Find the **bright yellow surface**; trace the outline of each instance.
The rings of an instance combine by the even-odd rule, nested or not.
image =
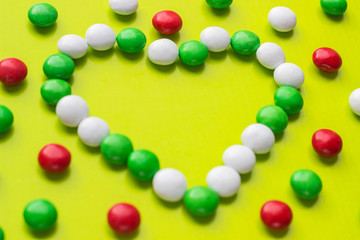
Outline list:
[[[36,1],[0,0],[0,58],[15,57],[22,59],[29,68],[28,78],[22,85],[14,87],[0,87],[0,103],[9,107],[15,115],[14,128],[0,137],[0,224],[9,240],[43,239],[90,240],[124,239],[115,235],[107,225],[106,213],[113,204],[120,202],[131,202],[141,211],[142,221],[139,231],[127,238],[147,239],[360,239],[359,145],[360,119],[350,111],[348,97],[352,90],[359,87],[359,18],[360,1],[348,0],[349,8],[343,18],[331,18],[323,13],[318,0],[268,0],[234,1],[230,10],[214,11],[202,0],[163,1],[141,0],[136,14],[126,17],[117,16],[110,10],[107,1],[56,0],[48,1],[58,9],[59,17],[56,26],[45,30],[36,30],[27,19],[27,11]],[[167,9],[175,10],[181,15],[184,24],[180,34],[170,37],[179,45],[185,41],[193,39],[199,40],[199,34],[206,27],[214,25],[224,27],[231,34],[244,28],[258,34],[262,42],[271,41],[279,44],[284,50],[288,61],[298,64],[305,71],[306,79],[301,91],[306,105],[298,117],[292,117],[284,134],[279,137],[270,155],[259,157],[255,169],[243,179],[242,187],[236,197],[221,200],[216,216],[209,218],[194,218],[186,210],[183,204],[167,204],[159,200],[152,191],[151,183],[138,183],[124,167],[110,167],[102,157],[98,149],[91,149],[83,145],[76,135],[76,130],[64,127],[56,117],[53,107],[49,107],[40,97],[39,89],[46,79],[42,71],[42,65],[47,56],[57,52],[57,40],[64,34],[77,34],[84,36],[87,28],[94,23],[107,23],[117,32],[126,27],[136,27],[144,31],[150,43],[161,36],[152,28],[151,19],[155,12]],[[91,115],[101,117],[108,122],[113,133],[121,133],[130,137],[136,149],[145,148],[157,153],[162,167],[175,167],[186,175],[189,186],[204,185],[207,172],[213,167],[222,164],[221,154],[230,145],[240,143],[240,134],[245,127],[255,121],[256,113],[262,106],[273,103],[273,95],[277,87],[272,78],[272,71],[262,68],[254,56],[241,57],[229,49],[228,53],[211,54],[203,67],[187,67],[178,62],[175,66],[160,68],[150,63],[145,50],[139,54],[127,55],[116,48],[104,53],[89,52],[86,57],[76,62],[76,70],[71,80],[73,93],[81,96],[89,103]],[[44,233],[33,233],[26,227],[22,217],[23,208],[30,200],[46,197],[56,205],[59,215],[57,229]],[[73,157],[70,172],[60,177],[47,177],[37,164],[37,152],[47,143],[61,143],[71,151]],[[294,218],[288,231],[277,233],[268,231],[260,221],[259,212],[263,202],[273,199],[285,201],[292,207]],[[323,190],[317,201],[300,201],[290,187],[289,180],[292,173],[301,168],[311,169],[319,174],[323,182]],[[311,137],[314,131],[321,128],[331,128],[343,137],[344,148],[337,161],[322,161],[311,148]],[[323,45],[337,50],[343,58],[343,66],[338,75],[320,73],[313,65],[311,57],[314,50]],[[277,33],[267,23],[267,12],[278,4],[290,7],[298,16],[298,24],[292,33]]]

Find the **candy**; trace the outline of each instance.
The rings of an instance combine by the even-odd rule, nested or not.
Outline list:
[[[82,57],[86,54],[88,50],[88,46],[87,41],[83,38],[77,35],[71,34],[67,35],[65,35],[59,39],[58,44],[57,42],[57,47],[60,52],[66,55],[67,55],[73,59],[77,59]]]
[[[268,20],[271,26],[276,30],[280,32],[288,32],[292,30],[296,26],[297,20],[295,13],[290,9],[286,7],[278,6],[280,7],[275,7],[271,9],[268,15]]]
[[[106,136],[109,135],[110,131],[108,124],[102,119],[101,119],[97,117],[88,117],[81,121],[78,127],[77,131],[78,135],[82,141],[82,142],[91,147],[98,147]]]
[[[33,230],[38,231],[44,231],[49,229],[55,225],[57,218],[57,211],[53,204],[46,200],[40,199],[30,202],[25,208],[24,213],[24,217],[25,221],[29,227]]]
[[[0,229],[0,240],[4,240],[4,233],[1,227]]]
[[[62,54],[53,54],[46,59],[43,65],[43,70],[46,76],[51,79],[54,78],[67,80],[73,73],[75,68],[75,65],[73,61],[69,56]]]
[[[287,125],[288,119],[286,112],[281,108],[277,106],[272,105],[268,105],[260,109],[257,114],[256,118],[258,123],[264,124],[265,125],[269,127],[274,133],[275,134],[280,133],[284,131]]]
[[[186,192],[187,188],[187,182],[185,176],[179,171],[175,169],[170,168],[166,168],[160,170],[155,174],[152,182],[154,191],[158,197],[166,201],[172,202],[176,202],[181,200]]]
[[[165,11],[161,11],[155,14],[152,20],[152,23],[155,29],[162,34],[168,35],[178,33],[182,27],[182,20],[180,16],[176,13],[172,11],[166,10]]]
[[[169,65],[173,63],[177,60],[179,53],[178,47],[177,46],[174,42],[168,39],[162,38],[164,39],[159,39],[151,43],[148,48],[148,56],[151,62],[152,62],[159,65]]]
[[[272,200],[274,201],[269,201],[264,204],[261,209],[260,215],[263,222],[266,226],[274,230],[282,230],[288,227],[290,224],[292,220],[292,212],[289,206],[286,204],[280,201]]]
[[[133,150],[133,146],[131,142],[126,136],[119,134],[110,134],[103,139],[101,143],[101,151],[103,155],[107,161],[113,164],[122,164],[126,163],[130,154]]]
[[[51,5],[47,3],[39,3],[34,5],[29,9],[28,13],[28,17],[31,22],[36,26],[41,27],[47,27],[53,25],[56,21],[58,17],[58,13],[56,9]]]
[[[283,109],[288,115],[295,114],[300,112],[303,106],[303,99],[301,95],[295,88],[288,86],[283,86],[278,88],[274,95],[274,100],[275,104]]]
[[[56,105],[60,99],[66,96],[71,94],[71,87],[69,83],[61,79],[50,79],[43,84],[41,88],[41,95],[44,100],[49,104],[52,105]]]
[[[110,27],[104,24],[94,24],[87,29],[85,36],[85,38],[89,46],[93,49],[99,51],[105,51],[110,49],[114,46],[116,39],[116,35],[113,29]]]
[[[232,4],[232,0],[206,0],[206,1],[212,8],[219,9],[223,9],[228,7]]]
[[[252,124],[247,127],[242,133],[241,136],[241,140],[243,144],[251,149],[257,154],[263,154],[268,153],[274,144],[275,142],[275,138],[274,134],[270,128],[265,125],[257,123],[256,124]]]
[[[203,30],[200,35],[200,39],[203,44],[205,44],[209,51],[216,52],[221,52],[227,49],[230,44],[230,36],[228,32],[224,29],[220,27],[214,26],[212,27],[208,27]]]
[[[144,181],[148,181],[152,180],[157,171],[161,168],[160,167],[159,161],[155,154],[147,150],[136,150],[131,153],[128,159],[128,167],[133,176],[139,180]]]
[[[249,55],[255,52],[256,52],[260,45],[260,40],[258,36],[254,33],[250,31],[245,30],[241,30],[233,34],[231,38],[231,45],[235,52],[242,55]]]
[[[12,126],[14,119],[12,112],[6,107],[2,105],[0,105],[0,133],[2,133],[6,131]]]
[[[20,60],[15,58],[8,58],[1,61],[0,62],[0,81],[4,84],[8,86],[10,86],[18,84],[24,80],[26,78],[27,74],[27,68],[25,64]]]
[[[256,159],[255,153],[249,147],[242,145],[233,145],[229,147],[224,151],[222,158],[225,165],[231,167],[238,172],[244,174],[250,172],[255,165]]]
[[[202,64],[206,59],[208,56],[208,51],[206,46],[202,43],[198,41],[192,40],[185,42],[180,46],[179,51],[179,56],[182,62],[187,65],[194,66]]]
[[[360,88],[358,88],[351,93],[349,97],[349,103],[352,110],[355,114],[360,116]]]
[[[321,6],[324,11],[328,14],[333,15],[340,15],[344,13],[346,11],[347,7],[347,1],[345,0],[320,0]]]
[[[59,173],[65,171],[68,167],[71,161],[71,155],[69,151],[64,147],[58,144],[48,144],[41,149],[38,156],[38,161],[41,167],[46,171],[52,173]]]
[[[259,48],[257,49],[256,54],[258,61],[265,67],[269,69],[274,69],[280,65],[281,64],[285,62],[285,54],[281,47],[278,45],[274,43],[268,42],[261,44]]]
[[[292,174],[290,182],[293,189],[298,196],[305,199],[312,199],[317,197],[320,192],[322,188],[322,183],[320,177],[314,172],[310,170],[303,169],[299,170],[298,170]]]
[[[69,127],[77,127],[82,120],[88,117],[89,113],[89,108],[87,103],[80,97],[76,95],[69,95],[60,99],[56,106],[56,113],[61,122],[65,125]]]
[[[342,148],[342,140],[340,136],[338,134],[331,130],[327,129],[320,129],[313,134],[312,140],[312,144],[314,149],[320,156],[330,158],[328,157],[333,157],[337,156],[340,152]]]
[[[109,0],[109,4],[111,9],[116,13],[122,15],[129,15],[133,13],[137,10],[138,6],[138,0]]]
[[[194,214],[196,216],[204,217],[209,216],[215,213],[216,210],[219,203],[219,198],[215,191],[209,188],[200,186],[196,186],[191,188],[186,192],[186,193],[184,197],[184,203],[190,213]]]
[[[107,217],[108,221],[108,222],[111,228],[116,232],[120,234],[128,234],[132,233],[138,229],[140,222],[140,214],[138,210],[132,205],[125,203],[119,203],[115,205],[108,211]]]
[[[134,28],[127,28],[121,31],[120,31],[116,38],[117,43],[120,49],[128,53],[135,53],[140,51],[145,47],[146,43],[146,38],[143,32],[138,29]]]
[[[226,166],[217,166],[209,171],[206,177],[206,181],[209,188],[213,190],[221,197],[230,197],[236,194],[239,188],[240,188],[241,180],[240,175],[233,168]]]
[[[315,51],[314,52],[312,57],[313,61],[317,68],[325,72],[329,72],[330,73],[335,72],[339,70],[342,64],[342,60],[339,54],[334,50],[330,48],[320,48]]]
[[[296,65],[292,63],[283,63],[276,67],[276,68],[273,75],[274,75],[275,82],[280,86],[291,86],[298,89],[303,84],[304,80],[304,74],[301,68]]]

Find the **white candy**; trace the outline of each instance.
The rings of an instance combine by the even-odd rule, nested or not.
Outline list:
[[[254,152],[248,147],[243,145],[232,145],[225,150],[223,154],[223,161],[225,165],[230,167],[240,173],[247,173],[251,171],[254,166],[256,161],[256,157]]]
[[[220,27],[212,26],[214,27],[209,27],[203,30],[200,35],[200,39],[202,43],[206,45],[209,51],[218,52],[220,52],[226,50],[230,44],[230,36],[228,32],[224,29]]]
[[[87,53],[88,49],[88,45],[85,39],[77,35],[71,34],[67,35],[65,35],[58,40],[57,46],[60,52],[67,55],[73,59],[77,59],[82,57]]]
[[[136,10],[138,7],[138,1],[136,0],[109,0],[109,4],[111,9],[116,13],[122,15],[129,15],[136,11]]]
[[[163,200],[171,202],[175,202],[181,200],[186,192],[187,188],[187,182],[185,176],[179,171],[175,169],[170,168],[166,168],[158,171],[155,175],[152,182],[153,184],[153,188],[156,194]]]
[[[87,118],[86,118],[82,121],[81,122],[78,127],[78,135],[83,142],[87,145],[93,147],[99,147],[102,141],[110,132],[109,126],[108,125],[104,120],[97,117],[89,117]]]
[[[276,83],[280,86],[291,86],[295,88],[298,88],[303,84],[304,80],[304,74],[301,68],[296,65],[292,63],[285,63],[281,64],[275,69],[274,74],[274,78]]]
[[[275,7],[271,9],[268,15],[268,20],[271,26],[276,30],[282,32],[286,32],[290,31],[296,26],[297,20],[295,13],[290,9],[286,7],[278,6],[280,7]]]
[[[275,142],[275,138],[274,134],[270,128],[262,124],[256,123],[257,124],[252,124],[250,125],[246,128],[245,129],[241,135],[241,140],[243,144],[251,149],[257,154],[263,154],[269,152]]]
[[[351,93],[349,97],[349,103],[351,108],[354,113],[360,116],[360,88],[358,88]]]
[[[173,41],[163,38],[165,39],[160,39],[153,42],[149,45],[148,50],[148,56],[150,60],[151,61],[156,64],[161,65],[169,65],[173,63],[177,60],[179,53],[179,51],[177,46]]]
[[[226,166],[218,166],[212,169],[211,169],[207,175],[206,180],[208,187],[215,191],[220,197],[228,197],[232,196],[237,193],[241,183],[241,179],[239,174],[233,168]]]
[[[95,50],[100,51],[104,51],[109,49],[112,48],[116,40],[116,35],[112,28],[104,24],[94,24],[87,29],[86,33],[85,38],[89,46]]]
[[[65,125],[69,127],[77,127],[82,120],[88,117],[89,113],[89,108],[87,103],[80,96],[74,95],[69,95],[60,99],[56,106],[56,113],[61,122]]]
[[[274,69],[281,64],[285,62],[285,56],[284,52],[280,46],[274,43],[268,42],[261,44],[256,53],[257,58],[260,63],[265,67],[269,69]]]

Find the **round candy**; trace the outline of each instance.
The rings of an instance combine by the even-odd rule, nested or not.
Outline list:
[[[28,13],[28,17],[31,22],[36,26],[41,27],[47,27],[53,25],[56,21],[58,17],[58,13],[56,9],[51,5],[47,3],[39,3],[34,5],[29,9]]]
[[[303,99],[300,93],[295,88],[288,86],[283,86],[278,88],[274,95],[274,100],[275,104],[283,109],[288,115],[295,114],[300,112],[303,106]]]
[[[25,64],[20,60],[15,58],[8,58],[1,61],[0,62],[0,81],[4,84],[8,86],[19,84],[21,82],[26,78],[27,74],[27,68]]]
[[[349,97],[349,103],[352,110],[355,114],[360,116],[360,88],[358,88],[351,93]]]
[[[116,13],[122,15],[129,15],[133,13],[137,10],[138,6],[138,0],[109,0],[109,4],[111,9]]]
[[[255,52],[256,52],[260,45],[260,40],[258,36],[254,33],[250,31],[245,30],[241,30],[233,34],[231,38],[231,45],[235,52],[242,55],[249,55]]]
[[[247,127],[242,133],[241,136],[241,140],[243,144],[251,149],[257,154],[263,154],[268,153],[274,144],[275,142],[275,138],[274,134],[270,128],[265,125],[257,123],[256,124],[252,124]]]
[[[187,188],[187,182],[185,176],[179,171],[175,169],[170,168],[166,168],[158,171],[155,175],[152,182],[154,191],[158,197],[166,201],[172,202],[176,202],[181,200],[186,192]]]
[[[116,35],[113,29],[110,27],[104,24],[94,24],[87,29],[86,33],[85,38],[89,46],[93,49],[99,51],[103,51],[111,49],[113,47],[116,40]]]
[[[106,136],[109,135],[110,131],[108,124],[102,119],[101,119],[97,117],[88,117],[81,121],[78,127],[77,131],[78,135],[83,142],[87,145],[91,147],[98,147]]]
[[[152,23],[155,29],[162,34],[168,35],[178,33],[182,27],[182,20],[180,16],[176,13],[175,12],[166,10],[167,11],[161,11],[155,14],[152,20]]]
[[[216,210],[219,203],[219,198],[216,192],[209,188],[200,186],[196,186],[191,188],[185,193],[184,200],[185,205],[189,211],[191,213],[197,216],[205,217],[214,214]]]
[[[212,8],[219,9],[223,9],[228,7],[232,4],[232,0],[206,0],[206,1]]]
[[[312,144],[314,149],[320,156],[325,157],[333,157],[337,156],[340,152],[342,148],[342,140],[341,138],[338,134],[331,130],[327,129],[320,129],[313,134],[312,140]]]
[[[289,206],[286,204],[280,201],[272,200],[274,201],[269,201],[264,204],[261,209],[260,215],[263,222],[266,226],[274,230],[282,230],[288,227],[290,224],[292,220],[292,212]]]
[[[200,39],[203,44],[205,44],[209,51],[216,52],[221,52],[227,49],[230,44],[230,36],[228,32],[224,29],[220,27],[214,26],[212,27],[208,27],[203,30],[200,35]]]
[[[208,56],[208,51],[206,46],[202,43],[198,41],[192,40],[185,42],[180,46],[179,52],[179,56],[182,62],[187,65],[194,66],[199,65],[205,62],[205,61]]]
[[[89,113],[89,109],[88,105],[85,101],[85,100],[80,97],[76,95],[69,95],[60,99],[56,106],[56,113],[58,117],[62,123],[69,127],[77,127],[82,120],[88,117]]]
[[[58,40],[57,46],[59,51],[64,54],[67,55],[73,59],[77,59],[82,57],[86,54],[88,50],[88,46],[87,41],[83,38],[77,35],[71,34],[67,35],[65,35]]]
[[[265,125],[269,127],[274,133],[275,134],[280,133],[284,131],[287,125],[288,119],[286,112],[281,108],[277,106],[272,105],[268,105],[260,109],[256,116],[257,122]]]
[[[2,105],[0,105],[0,133],[2,133],[6,131],[12,126],[14,119],[12,112],[6,107]]]
[[[330,48],[319,48],[314,52],[312,57],[313,61],[317,68],[325,72],[329,72],[330,73],[335,72],[339,70],[342,64],[342,60],[339,54],[334,50]]]
[[[152,62],[159,65],[169,65],[173,63],[177,60],[179,53],[178,47],[177,46],[174,42],[168,39],[162,38],[164,39],[159,39],[151,43],[148,48],[148,56],[151,62]]]
[[[213,190],[221,197],[229,197],[235,195],[240,187],[241,181],[241,179],[239,173],[234,170],[233,168],[226,166],[217,166],[209,171],[206,177],[206,181],[209,188]]]
[[[127,28],[121,31],[120,31],[116,38],[117,43],[120,49],[127,53],[135,53],[140,51],[145,47],[146,43],[146,38],[143,32],[138,29],[134,28]]]
[[[242,174],[243,174],[247,173],[251,171],[255,165],[256,159],[255,153],[249,147],[242,145],[233,145],[229,147],[224,151],[222,158],[225,165],[230,167]]]
[[[280,65],[281,64],[285,62],[285,54],[281,47],[278,45],[274,43],[268,42],[261,44],[259,48],[257,50],[256,55],[259,62],[265,67],[269,69],[274,69]]]
[[[113,164],[122,164],[126,163],[130,154],[133,150],[133,146],[130,140],[126,136],[119,134],[110,134],[103,139],[101,143],[101,151],[103,155],[107,161]]]
[[[310,170],[303,169],[299,170],[298,170],[292,174],[290,182],[293,189],[298,196],[305,199],[311,199],[316,198],[319,194],[322,188],[322,183],[320,177],[314,172]]]
[[[51,79],[54,78],[63,79],[65,80],[69,78],[73,73],[75,68],[75,64],[73,60],[68,56],[63,54],[53,54],[46,59],[43,65],[43,70],[46,76]]]
[[[347,7],[347,1],[345,0],[320,0],[321,6],[324,11],[328,14],[333,15],[340,15],[344,13],[346,11]]]
[[[56,209],[53,204],[46,200],[40,199],[30,202],[25,208],[24,213],[24,217],[25,221],[29,227],[33,230],[38,231],[44,231],[49,229],[53,227],[56,222],[57,218],[57,213]]]
[[[280,32],[288,32],[292,30],[296,26],[297,20],[295,13],[290,9],[286,7],[279,6],[271,9],[268,15],[268,20],[271,26],[276,30]]]
[[[71,94],[71,87],[69,83],[61,79],[50,79],[43,84],[41,88],[41,95],[44,100],[49,104],[52,105],[56,105],[60,99],[66,96]]]
[[[60,145],[56,144],[48,144],[41,149],[38,156],[38,161],[41,167],[46,171],[52,173],[59,173],[65,171],[68,167],[71,161],[71,155],[69,151],[64,147]]]
[[[144,181],[148,181],[152,180],[157,171],[161,168],[160,167],[159,161],[155,154],[149,151],[145,150],[137,150],[133,152],[129,155],[128,162],[128,167],[133,176],[139,180]]]
[[[298,89],[303,84],[304,80],[304,74],[301,68],[296,65],[292,63],[283,63],[276,67],[276,68],[274,72],[274,78],[276,83],[280,86],[291,86]]]
[[[109,211],[107,216],[108,222],[112,229],[116,232],[120,234],[129,234],[135,231],[138,227],[140,223],[140,214],[138,210],[133,206],[129,204],[125,203],[120,203],[115,205],[109,210]]]

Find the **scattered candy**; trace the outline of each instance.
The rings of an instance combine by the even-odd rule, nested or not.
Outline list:
[[[195,216],[199,216],[204,217],[209,216],[215,213],[216,210],[219,203],[219,198],[215,191],[209,188],[200,186],[197,186],[190,188],[186,193],[184,197],[184,203],[190,213],[194,214]]]
[[[320,129],[313,134],[312,140],[312,144],[314,149],[320,156],[329,158],[337,156],[340,152],[342,148],[342,140],[340,136],[338,134],[331,130],[327,129]]]
[[[129,204],[125,203],[120,203],[115,205],[109,210],[107,217],[108,221],[108,222],[112,229],[116,232],[120,234],[128,234],[132,233],[138,229],[140,222],[140,214],[138,210],[133,206]]]
[[[2,105],[0,105],[0,133],[2,133],[6,131],[12,126],[14,119],[12,112],[6,107]]]
[[[286,112],[281,108],[277,106],[273,105],[269,105],[260,109],[257,114],[256,118],[258,123],[264,124],[265,125],[269,127],[274,133],[275,134],[280,133],[284,131],[287,125],[288,119]]]
[[[272,200],[274,201],[269,201],[264,204],[261,209],[260,215],[263,222],[266,226],[274,230],[282,230],[288,227],[290,224],[292,220],[292,212],[289,206],[286,204],[280,201]]]
[[[223,9],[229,7],[232,3],[233,0],[206,0],[206,1],[212,8],[219,9]]]
[[[53,54],[46,59],[43,65],[43,70],[46,76],[51,79],[53,78],[58,79],[63,79],[65,80],[69,78],[73,74],[75,67],[74,61],[68,56],[64,54]]]
[[[41,95],[44,100],[49,104],[52,105],[56,105],[60,99],[66,96],[71,94],[71,87],[69,83],[61,79],[50,79],[43,84],[41,88]]]
[[[77,127],[83,119],[87,118],[89,114],[89,109],[88,105],[85,101],[85,100],[80,97],[76,95],[69,95],[60,99],[56,106],[56,113],[61,122],[65,125],[69,127]]]
[[[258,61],[265,67],[269,69],[274,69],[280,65],[281,64],[285,62],[285,54],[281,47],[278,45],[274,43],[268,42],[261,44],[259,48],[257,49],[256,54]]]
[[[206,181],[209,188],[213,190],[221,197],[230,197],[236,194],[239,188],[240,188],[241,180],[240,175],[233,168],[226,166],[217,166],[209,171],[206,177]]]
[[[109,135],[110,131],[108,124],[102,119],[101,119],[97,117],[88,117],[81,121],[78,127],[77,131],[78,135],[82,141],[82,142],[91,147],[98,147],[106,136]]]
[[[128,167],[133,176],[139,180],[144,181],[148,181],[152,180],[157,171],[161,168],[160,167],[159,161],[155,154],[149,151],[145,150],[136,150],[131,153],[128,159]]]
[[[104,24],[94,24],[87,29],[86,33],[85,38],[89,46],[93,49],[99,51],[105,51],[110,49],[114,46],[116,39],[116,35],[113,29],[110,27]]]
[[[276,83],[280,86],[291,86],[298,89],[303,84],[304,80],[304,74],[301,68],[296,65],[292,63],[283,63],[276,67],[276,68],[274,72],[274,78]]]
[[[140,51],[145,47],[146,43],[146,38],[143,32],[136,28],[127,28],[119,32],[116,38],[117,43],[120,49],[127,53],[135,53]]]
[[[271,26],[276,30],[280,32],[288,32],[292,30],[296,26],[297,20],[295,13],[290,9],[286,7],[279,6],[271,9],[268,15],[268,20]]]
[[[200,65],[200,64],[204,63],[206,59],[208,56],[208,51],[206,46],[202,43],[198,41],[192,40],[185,42],[180,46],[179,51],[179,56],[182,62],[187,65],[192,66]]]
[[[233,145],[229,147],[224,151],[222,158],[225,165],[232,168],[238,172],[242,174],[243,174],[247,173],[251,171],[255,165],[256,159],[255,153],[249,147],[242,145]]]
[[[166,201],[172,202],[176,202],[181,200],[185,194],[187,189],[187,182],[185,176],[179,171],[175,169],[170,168],[166,168],[160,170],[155,174],[152,182],[154,191],[158,197]]]
[[[0,62],[0,81],[5,85],[10,86],[15,85],[20,83],[26,78],[27,74],[27,68],[25,64],[20,60],[15,58],[7,58],[1,61]]]
[[[349,97],[349,103],[352,110],[355,114],[360,116],[360,88],[358,88],[351,93]]]
[[[180,16],[175,12],[167,10],[164,11],[161,11],[155,14],[152,20],[152,23],[155,29],[162,34],[168,35],[178,33],[182,27],[182,20]]]
[[[64,54],[67,55],[73,59],[77,59],[82,57],[85,56],[88,50],[88,46],[87,41],[83,38],[77,35],[71,34],[67,35],[65,35],[58,40],[57,46],[59,51]]]
[[[39,3],[34,5],[29,9],[28,13],[28,17],[29,19],[35,26],[40,27],[47,27],[53,25],[56,21],[58,17],[58,13],[56,9],[51,5],[47,3]]]
[[[325,72],[329,72],[330,73],[335,72],[339,70],[342,64],[342,60],[339,54],[334,50],[330,48],[319,48],[314,52],[312,57],[313,61],[317,68]]]
[[[249,55],[255,52],[256,52],[260,45],[260,40],[258,36],[254,33],[246,30],[242,30],[233,34],[231,38],[231,45],[235,52],[242,55]]]
[[[137,10],[138,6],[138,0],[109,0],[109,4],[111,9],[116,13],[122,15],[129,15],[133,13]]]
[[[340,15],[344,13],[346,11],[347,7],[347,1],[345,0],[320,0],[321,6],[324,11],[328,14],[333,15]]]
[[[133,150],[133,146],[130,140],[126,136],[119,134],[112,134],[108,135],[102,140],[101,145],[101,151],[103,155],[107,161],[113,164],[122,164],[126,163],[130,154]]]
[[[255,123],[257,124],[252,124],[247,127],[242,133],[241,136],[241,140],[243,144],[251,149],[257,154],[264,154],[269,152],[273,146],[275,142],[275,138],[274,134],[270,128],[263,124]]]
[[[164,39],[159,39],[151,43],[148,48],[148,56],[151,62],[152,62],[159,65],[169,65],[173,63],[177,60],[179,53],[178,47],[177,46],[174,42],[168,39],[162,38]]]
[[[322,183],[320,177],[314,172],[310,170],[303,169],[295,171],[291,177],[291,178],[290,182],[293,189],[298,196],[305,199],[311,199],[316,198],[319,194],[322,188]]]
[[[25,221],[29,227],[33,230],[38,231],[44,231],[49,229],[55,225],[57,218],[57,211],[53,204],[46,200],[40,199],[30,202],[25,208],[24,213],[24,217]]]
[[[203,30],[200,35],[200,39],[203,44],[205,44],[209,51],[216,52],[221,52],[227,49],[230,44],[230,36],[228,32],[224,29],[220,27],[214,26],[212,27],[208,27]]]
[[[48,144],[41,149],[38,156],[38,161],[41,167],[46,171],[52,173],[59,173],[65,171],[68,167],[71,161],[71,155],[69,151],[64,147],[58,144]]]
[[[275,105],[276,105],[282,108],[288,115],[295,114],[300,112],[303,106],[303,99],[300,93],[295,88],[288,86],[283,86],[278,88],[274,95],[274,99]]]

